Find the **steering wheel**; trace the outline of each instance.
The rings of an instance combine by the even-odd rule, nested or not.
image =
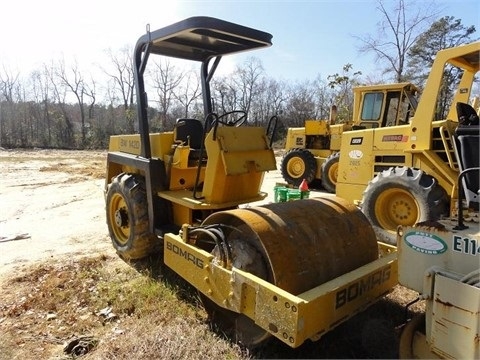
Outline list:
[[[238,127],[245,123],[247,119],[247,112],[246,112],[242,110],[232,110],[234,111],[227,112],[218,117],[214,120],[212,125],[214,125],[216,121],[217,122],[226,126],[231,126],[231,127],[235,126]],[[242,114],[237,118],[233,120],[226,120],[227,117],[234,114]]]

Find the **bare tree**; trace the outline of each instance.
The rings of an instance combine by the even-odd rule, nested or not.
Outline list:
[[[329,118],[331,106],[337,104],[331,85],[331,80],[328,82],[322,78],[320,73],[313,82],[314,91],[315,109],[314,119],[327,119]]]
[[[74,137],[73,126],[70,115],[67,109],[67,105],[66,101],[67,93],[66,87],[58,83],[56,75],[59,70],[52,64],[50,67],[45,66],[45,71],[48,76],[50,83],[52,87],[54,103],[56,101],[60,110],[63,121],[59,121],[56,112],[55,115],[55,121],[58,123],[57,130],[59,145],[64,146],[70,147],[74,146]]]
[[[85,83],[84,92],[85,96],[91,100],[88,103],[88,128],[90,132],[91,137],[92,137],[92,126],[96,125],[93,132],[94,138],[89,138],[91,140],[89,145],[92,145],[92,140],[94,144],[98,143],[102,143],[104,141],[103,137],[104,129],[99,129],[99,124],[94,121],[95,117],[95,113],[96,97],[97,96],[96,91],[96,82],[92,77],[89,84]]]
[[[14,100],[15,88],[19,86],[18,81],[20,74],[18,73],[14,74],[4,66],[3,70],[0,74],[0,146],[11,145],[12,141],[7,134],[14,132],[17,122],[15,118],[15,109],[16,105]]]
[[[164,132],[167,128],[168,120],[168,113],[173,101],[175,98],[175,92],[181,83],[185,75],[183,72],[177,70],[173,63],[167,60],[154,62],[153,77],[152,75],[153,87],[157,93],[157,101],[159,105],[160,119],[160,130]]]
[[[15,118],[18,123],[17,130],[15,136],[17,141],[17,145],[23,148],[27,147],[30,145],[38,145],[34,143],[35,114],[34,116],[35,111],[33,102],[28,100],[27,93],[25,86],[19,84],[19,86],[15,87],[15,98],[17,99],[16,114]]]
[[[212,82],[212,96],[214,104],[214,111],[220,114],[237,109],[239,105],[241,95],[239,90],[235,84],[231,76],[220,76],[215,78]]]
[[[174,95],[176,100],[182,105],[183,109],[183,117],[188,118],[190,114],[190,108],[201,96],[200,82],[197,73],[193,71],[188,71],[185,75],[180,85],[178,91]]]
[[[50,91],[51,93],[51,87],[48,76],[48,69],[44,64],[44,68],[40,71],[34,71],[32,74],[32,79],[33,91],[36,101],[40,106],[41,110],[43,114],[42,119],[42,123],[44,126],[44,133],[45,141],[46,145],[51,146],[52,142],[52,124],[50,111],[51,101],[52,101]]]
[[[287,103],[286,118],[289,119],[289,126],[293,126],[295,127],[304,126],[305,120],[314,118],[315,110],[315,101],[314,96],[315,92],[312,84],[309,80],[302,83],[297,83],[290,89],[288,102]]]
[[[107,108],[108,113],[107,117],[108,119],[106,123],[106,134],[111,135],[116,133],[115,120],[115,112],[116,108],[115,105],[118,99],[112,80],[107,82],[106,94],[108,101]],[[123,109],[123,113],[125,113],[125,109]]]
[[[96,83],[94,79],[92,77],[91,82],[91,84],[85,84],[84,90],[84,94],[91,99],[88,105],[88,119],[93,119],[94,117],[94,109],[96,101]]]
[[[261,77],[264,73],[264,69],[260,60],[255,57],[250,57],[241,65],[236,67],[236,69],[233,78],[235,86],[240,92],[240,109],[246,111],[250,116],[250,109],[255,98],[259,96],[260,89]],[[255,123],[256,123],[258,119],[254,119]]]
[[[377,0],[377,5],[376,9],[380,13],[381,19],[377,26],[378,32],[375,37],[369,34],[363,37],[357,37],[363,44],[359,49],[361,53],[367,53],[374,52],[376,60],[386,63],[384,73],[393,73],[394,81],[401,82],[405,80],[405,70],[407,53],[418,37],[438,16],[439,12],[433,1],[429,2],[415,2],[412,0],[399,0],[389,2],[384,0]],[[386,4],[394,4],[391,9],[387,8]]]
[[[253,113],[253,117],[255,121],[255,125],[257,125],[259,121],[267,121],[274,115],[281,115],[286,105],[288,94],[287,83],[283,81],[278,81],[272,78],[264,77],[258,82],[258,92],[255,97],[251,107],[250,112]]]
[[[266,104],[268,105],[267,109],[266,114],[272,115],[279,114],[283,112],[287,102],[288,98],[287,89],[288,91],[288,84],[284,81],[278,81],[272,78],[268,79],[265,88],[264,86],[265,92]]]
[[[135,116],[134,109],[134,73],[132,57],[132,52],[129,46],[124,46],[117,55],[110,50],[108,50],[108,54],[114,66],[112,70],[103,69],[104,72],[113,80],[114,86],[113,90],[119,91],[125,113],[127,129],[126,130],[127,133],[134,133],[134,120]],[[109,98],[113,99],[115,97],[112,96]]]
[[[77,63],[74,64],[71,69],[71,76],[69,77],[66,71],[64,62],[60,60],[58,69],[56,76],[60,79],[61,83],[68,88],[72,92],[76,99],[79,107],[81,124],[81,143],[83,148],[86,144],[86,124],[85,119],[84,98],[86,90],[85,82]]]
[[[0,75],[0,88],[1,94],[7,102],[13,102],[14,90],[18,82],[20,74],[18,73],[14,74],[9,70],[3,67],[3,71]]]

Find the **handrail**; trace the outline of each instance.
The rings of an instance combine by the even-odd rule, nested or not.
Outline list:
[[[450,148],[448,145],[447,138],[445,135],[446,132],[451,143],[452,141],[452,136],[448,128],[442,125],[439,129],[440,134],[442,142],[444,146],[449,165],[452,169],[456,169],[454,162],[454,158],[453,160],[450,150]],[[454,148],[454,146],[452,143],[452,148]]]

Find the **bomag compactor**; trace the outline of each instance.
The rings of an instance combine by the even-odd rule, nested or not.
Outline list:
[[[344,132],[342,136],[342,151],[339,163],[336,195],[360,205],[363,211],[384,241],[395,242],[394,234],[398,226],[412,226],[419,222],[430,221],[457,216],[459,199],[464,217],[478,230],[479,202],[479,135],[478,106],[472,93],[472,87],[479,70],[480,41],[439,51],[436,56],[415,113],[407,125]],[[459,69],[460,77],[446,120],[434,120],[437,104],[437,98],[443,86],[444,76],[453,67]],[[379,112],[380,108],[375,106],[362,111]],[[464,174],[461,183],[457,181],[460,174]]]
[[[165,264],[199,290],[206,309],[211,318],[234,339],[248,346],[254,346],[273,335],[293,348],[309,339],[316,340],[387,293],[397,283],[397,267],[395,247],[377,243],[373,230],[365,216],[351,203],[333,196],[246,207],[240,205],[266,198],[261,189],[264,172],[276,169],[275,157],[265,127],[249,127],[243,112],[216,114],[212,105],[210,84],[221,58],[226,55],[271,46],[272,35],[264,32],[210,17],[194,17],[146,34],[139,38],[134,51],[134,64],[139,134],[112,136],[107,157],[106,204],[106,218],[113,245],[119,255],[129,261],[150,255],[160,256]],[[203,96],[204,119],[179,119],[172,132],[149,133],[145,76],[149,58],[152,54],[190,60],[199,64]],[[269,124],[274,128],[275,116]]]
[[[287,183],[298,187],[304,178],[309,184],[316,180],[321,180],[322,188],[331,193],[335,193],[338,171],[342,134],[345,131],[400,125],[408,123],[410,117],[414,116],[417,103],[418,88],[409,82],[404,83],[384,84],[354,87],[353,91],[354,99],[353,118],[347,122],[337,123],[336,107],[332,106],[329,120],[305,120],[305,127],[288,128],[284,155],[281,162],[281,170],[283,178]],[[377,111],[370,111],[375,107]]]

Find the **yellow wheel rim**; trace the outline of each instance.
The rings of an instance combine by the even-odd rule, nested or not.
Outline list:
[[[338,162],[333,163],[328,170],[328,174],[327,174],[329,179],[332,184],[336,185],[338,176]]]
[[[306,167],[304,161],[299,157],[292,157],[292,158],[288,160],[286,168],[287,170],[288,175],[293,178],[298,178],[304,174],[305,172]]]
[[[409,225],[413,225],[418,221],[419,213],[419,207],[417,202],[410,192],[402,189],[392,188],[384,191],[379,195],[375,204],[375,215],[381,227],[388,230],[395,230],[398,225],[406,226]]]
[[[108,211],[109,221],[117,243],[122,246],[126,244],[130,236],[130,226],[128,218],[128,208],[126,203],[122,195],[115,193],[111,198],[109,205]]]

